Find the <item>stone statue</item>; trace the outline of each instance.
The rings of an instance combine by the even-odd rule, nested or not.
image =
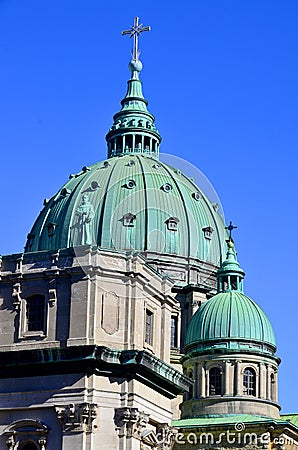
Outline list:
[[[92,221],[95,215],[94,207],[90,202],[87,194],[84,194],[82,198],[82,203],[77,209],[75,214],[78,218],[77,227],[79,232],[78,237],[79,244],[84,245],[92,245]]]

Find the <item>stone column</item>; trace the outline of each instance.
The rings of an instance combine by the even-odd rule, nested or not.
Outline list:
[[[276,372],[278,371],[274,372],[274,385],[272,390],[273,392],[273,396],[272,400],[275,402],[278,402],[278,372]]]
[[[204,368],[205,370],[204,369],[205,375],[204,377],[205,381],[205,396],[207,396],[207,398],[210,394],[209,383],[209,371],[206,370],[206,368]]]
[[[234,379],[236,395],[237,396],[243,395],[243,383],[241,373],[241,365],[242,361],[240,360],[236,360],[235,365],[235,381]]]
[[[269,364],[267,365],[266,366],[267,371],[266,375],[267,397],[268,400],[272,400],[271,395],[271,376],[270,378],[271,373]]]
[[[224,371],[224,386],[223,395],[230,395],[230,362],[229,360],[225,360],[224,363],[225,370]]]
[[[135,144],[136,146],[135,141],[135,134],[132,134],[132,145],[131,152],[134,152],[135,150]]]
[[[260,362],[259,365],[259,397],[261,398],[265,398],[267,397],[266,382],[266,366],[265,364]]]

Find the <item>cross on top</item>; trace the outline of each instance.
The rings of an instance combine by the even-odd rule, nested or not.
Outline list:
[[[122,35],[126,35],[129,34],[131,39],[132,36],[134,39],[134,44],[132,54],[133,60],[137,61],[139,57],[140,53],[140,52],[138,48],[138,38],[141,33],[146,31],[150,31],[150,26],[144,27],[143,28],[143,24],[139,24],[139,17],[136,16],[134,19],[134,25],[128,30],[126,30],[122,31]]]
[[[229,237],[232,238],[232,231],[238,227],[236,225],[235,227],[232,223],[232,222],[231,220],[229,226],[225,227],[225,229],[229,230]]]

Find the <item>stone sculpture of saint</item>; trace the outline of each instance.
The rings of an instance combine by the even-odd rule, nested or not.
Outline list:
[[[76,210],[76,215],[78,219],[77,225],[79,232],[78,240],[81,245],[91,245],[93,240],[92,239],[92,221],[95,215],[94,208],[92,204],[90,203],[88,195],[84,194],[82,198],[82,202],[80,206]]]

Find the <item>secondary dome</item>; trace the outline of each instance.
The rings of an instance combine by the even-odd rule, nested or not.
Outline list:
[[[90,245],[108,249],[114,249],[122,251],[135,251],[159,254],[178,255],[182,258],[195,258],[218,265],[221,258],[221,249],[225,234],[225,226],[220,214],[216,212],[212,204],[194,183],[179,171],[149,156],[135,154],[113,157],[89,167],[85,167],[77,175],[72,175],[69,181],[48,201],[38,217],[28,237],[25,251],[30,252],[59,249],[84,245]]]
[[[204,304],[201,307],[194,315],[188,327],[185,343],[185,348],[192,348],[203,343],[202,349],[209,346],[228,348],[242,348],[246,349],[257,348],[261,349],[262,344],[266,343],[275,348],[276,346],[275,338],[271,323],[261,308],[251,299],[241,292],[232,291],[217,294]],[[216,346],[217,340],[221,342]]]
[[[231,239],[228,243],[228,249],[227,258],[218,271],[218,286],[219,292],[199,308],[192,318],[188,327],[185,342],[185,346],[186,352],[202,352],[219,350],[224,351],[238,350],[257,351],[268,353],[274,353],[276,350],[276,343],[272,325],[263,310],[251,299],[243,293],[243,282],[244,272],[240,269],[237,261],[233,243]]]

